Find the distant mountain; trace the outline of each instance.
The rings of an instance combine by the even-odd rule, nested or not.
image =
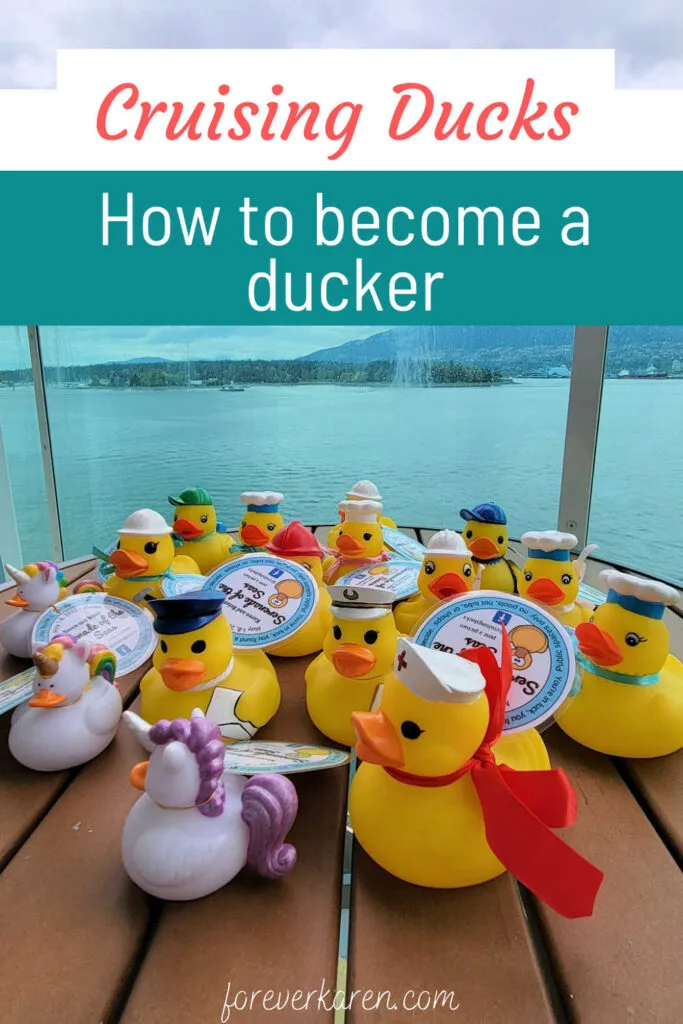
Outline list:
[[[178,360],[148,356],[134,358],[121,362],[115,365],[140,365],[161,364],[174,363]]]
[[[379,360],[412,363],[423,361],[460,363],[490,368],[513,374],[525,374],[549,366],[571,365],[574,329],[569,327],[437,326],[432,328],[418,327],[389,329],[360,340],[353,340],[335,348],[321,349],[301,358],[305,361],[365,364]],[[614,327],[609,330],[608,369],[637,371],[653,365],[668,371],[674,361],[683,360],[683,326],[649,326],[645,327]]]

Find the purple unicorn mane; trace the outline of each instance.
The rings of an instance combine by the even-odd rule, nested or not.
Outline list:
[[[195,757],[199,769],[200,785],[195,800],[195,805],[200,813],[210,817],[219,816],[223,811],[226,797],[222,777],[224,769],[224,746],[218,725],[204,718],[197,717],[190,719],[159,720],[149,731],[149,739],[157,745],[164,745],[173,741],[183,742]]]
[[[295,819],[298,808],[297,792],[290,780],[279,774],[262,774],[249,779],[242,793],[242,817],[248,826],[250,835],[246,862],[264,877],[275,878],[292,870],[296,862],[297,855],[294,847],[284,841]]]

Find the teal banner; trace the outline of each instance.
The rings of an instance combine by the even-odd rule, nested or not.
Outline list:
[[[4,257],[0,286],[1,323],[84,324],[384,324],[682,324],[683,314],[681,239],[683,235],[683,172],[228,172],[0,172],[0,202]]]

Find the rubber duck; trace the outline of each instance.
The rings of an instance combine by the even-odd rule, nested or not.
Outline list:
[[[223,611],[224,594],[217,590],[201,590],[161,599],[150,600],[150,607],[155,617],[154,628],[160,639],[153,657],[153,666],[141,681],[142,715],[149,723],[180,717],[189,718],[195,706],[204,712],[209,720],[218,724],[225,742],[250,739],[277,712],[280,702],[280,689],[274,669],[264,652],[234,653],[231,627]]]
[[[669,634],[664,618],[665,607],[678,603],[679,594],[673,587],[614,570],[604,570],[599,577],[608,591],[606,601],[595,609],[590,621],[577,625],[575,631],[581,680],[580,690],[558,711],[557,722],[562,730],[582,745],[612,756],[635,758],[657,757],[669,754],[683,747],[683,664],[669,652]]]
[[[312,575],[317,585],[319,596],[314,613],[307,623],[290,638],[268,648],[266,652],[282,657],[296,657],[309,655],[321,651],[326,633],[331,628],[332,618],[330,609],[331,599],[323,580],[322,565],[325,553],[311,531],[298,520],[294,520],[278,531],[272,541],[266,545],[266,550],[272,554],[304,566]]]
[[[370,710],[386,675],[392,670],[398,636],[392,610],[395,594],[366,587],[331,586],[330,591],[332,599],[332,625],[325,638],[322,652],[308,667],[305,673],[307,707],[310,718],[323,735],[336,742],[351,747],[356,741],[351,719],[352,712]]]
[[[9,565],[5,566],[7,574],[17,585],[17,592],[15,596],[7,600],[6,604],[19,610],[0,623],[0,641],[8,653],[21,659],[30,659],[32,655],[32,635],[35,624],[44,611],[53,606],[65,597],[67,592],[67,585],[65,577],[57,565],[49,560],[26,565],[20,570]]]
[[[570,552],[578,543],[576,536],[556,531],[526,532],[521,539],[528,551],[518,582],[519,594],[540,605],[564,625],[572,628],[590,617],[591,609],[577,601],[580,584],[585,573],[587,556],[598,547],[594,544],[586,546],[575,560],[570,560]]]
[[[475,506],[471,509],[461,509],[459,514],[464,521],[463,535],[466,545],[472,553],[475,563],[481,567],[480,588],[516,594],[518,590],[517,581],[519,570],[513,561],[505,557],[508,545],[507,517],[500,506],[492,502],[487,502]]]
[[[11,720],[8,744],[13,757],[26,767],[40,771],[59,771],[86,763],[101,753],[114,738],[122,712],[121,696],[115,683],[116,659],[113,653],[101,645],[91,645],[67,635],[58,635],[47,645],[36,645],[34,659],[38,674],[33,684],[33,696],[15,710]]]
[[[382,504],[382,497],[377,487],[372,481],[366,480],[360,480],[345,495],[346,500],[354,500],[361,501],[370,500]],[[328,546],[334,549],[336,538],[338,535],[338,524],[331,528],[328,535]],[[381,525],[396,529],[396,524],[393,519],[382,515],[381,509],[378,517]],[[340,517],[340,522],[343,522],[344,514],[342,513]]]
[[[407,635],[412,633],[417,622],[440,601],[447,600],[472,590],[477,579],[477,568],[473,563],[472,557],[461,536],[456,531],[442,530],[433,535],[429,542],[417,581],[419,592],[397,606],[394,613],[397,626],[401,633]]]
[[[212,498],[204,488],[194,487],[183,490],[177,497],[169,496],[169,503],[174,506],[173,529],[182,539],[182,551],[194,560],[202,574],[206,575],[229,558],[229,552],[234,543],[233,538],[228,535],[226,525],[218,522]]]
[[[238,555],[254,551],[263,550],[276,534],[284,525],[284,521],[278,507],[284,500],[283,494],[276,492],[245,492],[240,495],[240,501],[247,506],[241,520],[238,534],[241,544],[231,549],[231,555]]]
[[[196,708],[189,719],[162,720],[151,726],[133,712],[125,712],[125,721],[150,755],[149,760],[137,764],[130,773],[130,784],[143,792],[128,814],[122,835],[122,859],[126,871],[135,884],[151,895],[168,900],[183,901],[201,898],[225,886],[247,864],[263,877],[276,878],[292,870],[296,861],[296,850],[284,841],[297,814],[297,792],[287,777],[265,773],[251,778],[225,773],[220,729]]]
[[[160,514],[152,509],[141,509],[131,514],[117,532],[119,540],[114,551],[108,555],[94,547],[93,552],[104,563],[103,572],[106,578],[104,586],[93,580],[83,581],[74,589],[75,593],[99,591],[136,603],[145,603],[149,597],[162,597],[161,584],[164,578],[176,573],[200,574],[195,560],[185,555],[176,555],[176,544],[181,544],[181,540]]]
[[[339,503],[338,508],[343,520],[337,528],[337,535],[334,542],[334,552],[323,564],[325,583],[332,584],[354,569],[390,560],[390,556],[386,548],[379,519],[382,507],[379,503],[368,500],[347,500]]]
[[[562,770],[549,769],[546,751],[534,744],[503,748],[499,740],[505,716],[505,702],[512,676],[509,642],[504,635],[502,664],[499,669],[494,653],[484,646],[457,655],[421,647],[404,637],[399,639],[394,673],[387,677],[378,710],[352,713],[357,739],[356,754],[361,761],[350,792],[350,818],[355,837],[370,856],[386,870],[409,883],[436,888],[454,888],[480,884],[508,870],[533,893],[567,918],[589,916],[603,875],[550,830],[574,823],[578,800]]]

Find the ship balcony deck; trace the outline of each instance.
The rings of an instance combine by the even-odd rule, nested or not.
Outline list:
[[[384,873],[356,845],[351,865],[344,856],[348,770],[342,768],[295,777],[301,809],[291,837],[300,855],[294,872],[276,884],[242,873],[225,889],[194,903],[166,904],[148,897],[127,880],[119,850],[123,821],[137,794],[128,784],[128,770],[141,757],[138,745],[125,727],[101,757],[77,770],[42,775],[21,768],[7,753],[8,714],[2,717],[0,792],[0,916],[4,938],[0,990],[2,1024],[116,1024],[183,1024],[187,1022],[334,1020],[331,1004],[338,977],[345,980],[347,1001],[357,992],[346,1020],[443,1022],[452,1019],[463,1024],[617,1024],[646,1021],[679,1024],[683,1003],[683,887],[680,873],[683,845],[683,753],[647,761],[620,761],[580,748],[553,727],[544,734],[555,765],[565,768],[579,796],[579,822],[571,829],[571,845],[604,869],[606,877],[591,920],[564,920],[540,903],[506,874],[487,884],[465,890],[441,891],[411,887]],[[275,660],[283,695],[281,710],[260,735],[266,740],[322,741],[305,712],[303,672],[309,659]],[[126,706],[136,708],[142,669],[119,681]],[[303,991],[298,1003],[277,1013],[263,1005],[268,989],[282,997]],[[683,619],[667,611],[673,651],[683,657]],[[70,586],[92,571],[89,559],[66,564]],[[379,993],[391,992],[399,1010],[371,1009]],[[454,1012],[432,1003],[439,992],[453,992]],[[0,668],[4,679],[23,666],[3,655]],[[603,563],[591,560],[586,581],[594,586]],[[400,1009],[405,993],[411,1007],[421,995],[424,1011]],[[307,993],[322,991],[323,1005],[314,997],[301,1009]],[[416,529],[413,534],[425,543],[432,531]]]

